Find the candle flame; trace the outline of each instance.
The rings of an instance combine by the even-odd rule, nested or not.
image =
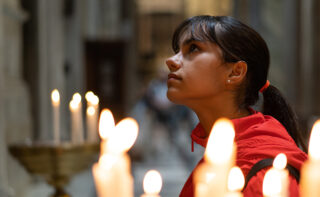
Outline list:
[[[75,110],[79,108],[79,103],[74,100],[71,100],[69,104],[69,106],[72,111]]]
[[[317,120],[315,124],[314,124],[310,135],[309,148],[309,155],[311,160],[315,160],[319,161],[320,159],[320,120]]]
[[[75,93],[72,98],[72,101],[73,99],[76,103],[80,103],[81,101],[81,95],[79,93]]]
[[[207,147],[205,153],[205,159],[210,162],[213,163],[218,164],[222,164],[226,162],[231,158],[233,150],[234,138],[235,134],[232,122],[229,120],[224,118],[220,118],[222,119],[217,120],[212,129],[209,137]]]
[[[94,95],[94,93],[92,91],[88,91],[85,95],[85,98],[88,102]]]
[[[93,106],[89,106],[87,109],[87,113],[89,116],[93,116],[95,114],[95,110]]]
[[[60,95],[58,90],[56,89],[54,89],[51,94],[51,96],[53,103],[59,104],[60,100]]]
[[[267,171],[264,177],[263,184],[263,195],[266,196],[279,196],[281,192],[283,186],[282,185],[281,179],[281,175],[278,170],[272,169],[271,167],[271,169]]]
[[[109,109],[103,109],[101,112],[99,122],[99,134],[102,139],[105,140],[109,138],[112,132],[115,127],[115,124],[114,119],[112,113]]]
[[[87,92],[85,95],[85,99],[86,97],[87,102],[93,105],[97,105],[99,103],[99,99],[98,96],[94,95],[95,94],[91,91]]]
[[[285,168],[287,164],[287,158],[285,154],[283,153],[281,153],[277,155],[273,162],[273,167],[277,169],[281,170]]]
[[[283,185],[282,186],[281,175],[281,170],[282,170],[286,167],[287,163],[287,158],[285,154],[282,153],[278,154],[274,160],[273,164],[273,168],[269,169],[265,175],[263,182],[263,194],[266,196],[279,196],[281,193]]]
[[[98,105],[99,101],[99,100],[98,96],[94,95],[91,100],[91,103],[94,105]]]
[[[159,172],[155,170],[149,170],[146,174],[143,181],[143,186],[145,194],[154,195],[156,195],[160,193],[162,186],[162,180],[161,176]]]
[[[131,148],[135,141],[138,135],[138,123],[132,118],[126,118],[122,120],[116,125],[115,130],[109,138],[107,145],[108,149],[110,152],[117,153],[121,153],[126,152]]]
[[[230,171],[228,177],[228,190],[233,192],[240,191],[241,191],[243,187],[245,182],[243,173],[239,167],[232,167]]]

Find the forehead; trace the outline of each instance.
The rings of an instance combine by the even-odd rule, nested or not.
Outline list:
[[[200,42],[202,47],[205,47],[202,49],[205,49],[207,51],[209,51],[217,53],[222,57],[223,56],[223,52],[222,50],[217,43],[208,39],[199,37],[191,36],[193,35],[189,33],[181,36],[179,42],[179,48],[181,49],[188,46],[188,44],[195,42]]]
[[[214,40],[214,38],[211,38],[207,29],[206,26],[198,24],[199,25],[191,25],[187,27],[184,28],[180,33],[179,39],[177,41],[178,46],[182,46],[187,44],[193,41],[204,42],[209,42],[216,43]]]
[[[181,46],[186,45],[190,43],[190,42],[197,41],[203,42],[204,40],[194,36],[190,31],[185,31],[181,36],[178,43],[180,47]]]

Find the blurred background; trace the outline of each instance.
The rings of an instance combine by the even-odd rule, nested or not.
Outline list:
[[[78,92],[83,95],[90,90],[100,97],[100,109],[107,108],[111,109],[117,122],[128,115],[139,121],[140,133],[136,143],[130,152],[132,160],[132,171],[135,181],[135,196],[139,196],[143,193],[142,180],[145,172],[150,169],[158,169],[164,178],[164,186],[161,193],[162,197],[172,197],[177,196],[189,174],[201,156],[203,149],[196,147],[195,152],[191,154],[191,141],[189,135],[197,120],[193,113],[183,107],[172,104],[166,98],[166,75],[167,69],[164,62],[167,57],[173,54],[171,47],[171,37],[174,29],[184,18],[199,14],[220,15],[231,15],[250,25],[262,35],[268,44],[271,54],[271,66],[269,81],[280,89],[298,113],[302,131],[307,139],[310,131],[310,126],[320,114],[320,92],[318,88],[320,81],[320,13],[320,1],[314,0],[136,0],[0,0],[0,196],[17,196],[22,197],[49,196],[53,189],[38,177],[30,176],[18,162],[8,153],[8,146],[13,143],[36,141],[50,141],[52,137],[52,112],[50,93],[56,87],[61,93],[61,123],[62,139],[67,141],[70,137],[70,115],[68,103],[74,93]],[[72,196],[83,197],[96,196],[91,170],[89,169],[72,178],[66,189]]]

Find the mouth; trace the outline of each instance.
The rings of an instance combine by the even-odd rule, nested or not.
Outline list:
[[[172,79],[179,80],[183,79],[175,74],[171,73],[169,74],[168,75],[168,80]]]

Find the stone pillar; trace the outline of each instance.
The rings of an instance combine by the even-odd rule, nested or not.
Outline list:
[[[83,18],[87,18],[83,16],[83,10],[85,9],[83,0],[76,0],[78,1],[73,1],[73,5],[71,5],[73,8],[71,13],[68,13],[68,17],[66,19],[66,23],[64,31],[65,33],[65,55],[67,70],[65,81],[66,90],[65,91],[65,97],[64,106],[65,106],[63,110],[66,117],[67,122],[64,124],[66,128],[67,133],[70,133],[70,114],[68,104],[71,99],[73,94],[77,92],[84,96],[85,92],[85,83],[84,62],[83,64],[84,56],[84,35]],[[89,3],[92,1],[88,1],[85,3]],[[66,139],[67,135],[64,136]]]
[[[283,90],[286,96],[286,97],[293,106],[295,110],[297,110],[299,91],[299,89],[293,87],[299,87],[299,78],[298,74],[299,66],[299,34],[300,25],[299,20],[299,13],[300,11],[299,0],[284,0],[283,6],[284,10],[283,13],[284,15],[283,19],[284,19],[283,23],[285,28],[283,38],[283,70],[282,75],[287,78],[283,82],[285,87]]]
[[[5,118],[5,112],[4,110],[0,110],[0,196],[8,196],[8,182],[7,165],[6,161],[7,155],[7,150],[6,133],[5,129],[6,125]],[[3,38],[3,16],[1,12],[0,14],[0,66],[0,92],[4,92],[5,87],[4,72],[4,63],[3,59],[4,59],[3,51],[4,47]],[[4,94],[0,94],[0,108],[2,109],[4,106]],[[1,0],[0,3],[0,10],[3,10],[2,5],[3,7],[3,0]]]
[[[60,91],[61,104],[66,100],[65,93],[64,55],[64,38],[63,7],[63,0],[57,0],[53,1],[49,0],[42,0],[38,2],[38,59],[38,95],[39,105],[37,109],[39,118],[38,122],[39,134],[39,140],[52,140],[52,112],[50,95],[52,90],[56,88]],[[61,120],[64,120],[65,114],[61,113]],[[62,109],[68,106],[61,106]],[[62,121],[60,125],[65,125]],[[63,133],[66,131],[62,130],[60,131]]]
[[[314,68],[313,55],[313,14],[312,10],[313,0],[305,0],[301,2],[301,22],[300,20],[301,26],[301,44],[300,42],[301,53],[300,74],[301,78],[300,83],[300,101],[299,110],[302,115],[306,118],[312,114],[314,106],[313,96],[314,84],[314,80],[313,66]]]
[[[92,0],[88,1],[85,1],[84,3],[87,8],[84,13],[85,13],[84,22],[85,20],[84,28],[85,34],[87,38],[94,38],[98,36],[98,30],[99,22],[98,24],[99,16],[99,0]]]
[[[6,133],[5,110],[0,110],[0,196],[5,196],[5,197],[9,196],[10,191],[8,190],[9,186],[8,184],[7,163],[7,150]],[[3,15],[0,11],[0,91],[3,92],[5,88],[4,70],[4,56],[3,52],[4,48],[4,40]],[[5,106],[4,99],[4,94],[0,94],[0,107],[1,109]],[[3,10],[3,0],[0,0],[0,10]]]
[[[21,8],[18,0],[1,0],[0,3],[0,93],[0,126],[0,190],[0,196],[7,196],[20,195],[19,190],[23,188],[29,177],[26,173],[12,157],[8,154],[7,149],[11,143],[16,143],[30,140],[32,129],[30,107],[30,97],[28,88],[23,78],[22,51],[22,24],[27,19],[27,15]],[[15,176],[18,172],[19,176]]]
[[[318,86],[320,83],[320,65],[319,67],[320,58],[319,54],[320,48],[320,15],[318,11],[320,8],[320,2],[318,1],[314,1],[313,4],[313,14],[314,12],[313,19],[313,24],[312,26],[314,29],[313,33],[314,31],[313,48],[314,64],[316,71],[315,73],[317,77],[316,77],[314,93],[315,93],[315,105],[314,107],[316,110],[315,114],[316,112],[319,116],[320,114],[320,93],[318,90]]]

